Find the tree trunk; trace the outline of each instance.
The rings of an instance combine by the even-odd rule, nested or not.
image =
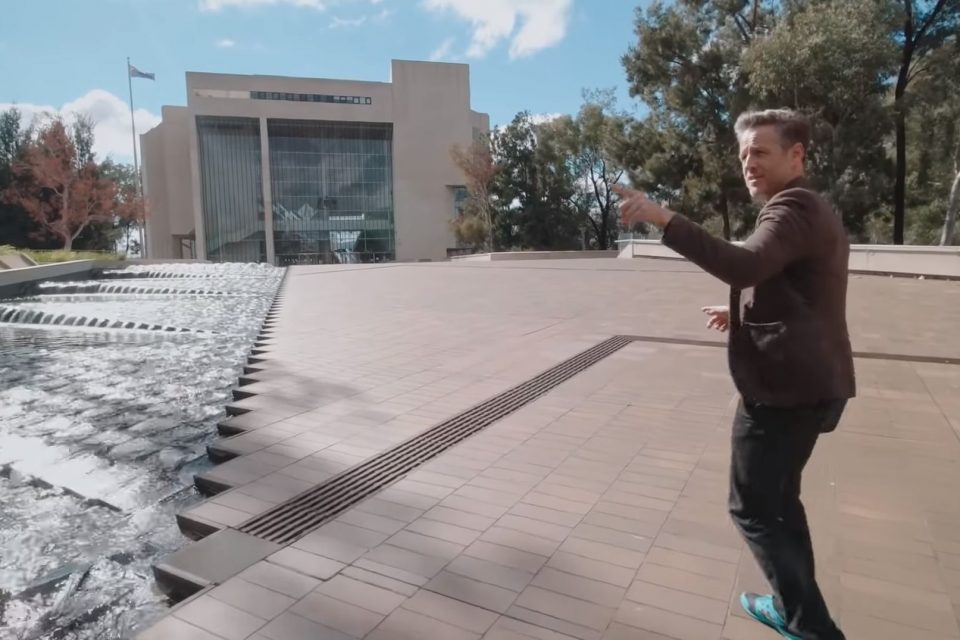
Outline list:
[[[904,0],[905,15],[903,28],[904,42],[900,67],[894,94],[896,149],[895,183],[894,188],[894,219],[893,244],[900,245],[904,244],[906,176],[906,106],[904,98],[909,80],[909,74],[916,43],[914,39],[913,0]]]
[[[722,228],[723,238],[729,242],[731,239],[731,227],[730,222],[728,201],[726,192],[722,190],[719,205],[722,222]]]
[[[894,194],[894,218],[893,243],[901,246],[904,242],[906,175],[906,114],[901,100],[897,99],[899,104],[895,106],[896,130],[896,160]]]
[[[68,234],[67,234],[64,241],[64,245],[63,249],[66,251],[72,251],[72,244],[74,237]]]
[[[607,210],[601,209],[601,220],[600,229],[598,235],[598,250],[604,250],[608,249],[609,237],[610,233],[609,228],[610,217],[609,219],[610,208],[608,204]]]
[[[960,170],[958,170],[953,181],[948,202],[947,210],[942,234],[940,244],[944,246],[952,245],[955,229],[958,210],[960,207]]]

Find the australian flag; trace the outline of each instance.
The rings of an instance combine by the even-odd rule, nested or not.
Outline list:
[[[155,74],[141,71],[131,64],[128,64],[128,69],[130,77],[135,78],[143,78],[151,80],[155,80]]]

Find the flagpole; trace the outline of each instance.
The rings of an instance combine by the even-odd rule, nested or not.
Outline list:
[[[132,79],[130,62],[130,58],[127,56],[127,69],[131,123],[131,127],[134,167],[137,180],[138,191],[142,206],[146,206],[143,200],[143,191],[142,178],[140,173],[137,149],[134,113],[134,108],[132,86]],[[139,226],[140,244],[140,252],[141,258],[146,258],[145,233],[144,226],[146,217],[142,215]]]

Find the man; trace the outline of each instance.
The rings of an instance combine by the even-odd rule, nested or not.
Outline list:
[[[810,126],[802,115],[785,109],[743,113],[736,122],[743,176],[752,197],[764,203],[753,234],[740,246],[715,238],[689,220],[653,202],[637,191],[616,187],[624,223],[645,222],[663,227],[663,243],[732,287],[729,307],[705,307],[709,327],[730,332],[728,355],[730,371],[741,397],[733,424],[729,512],[773,588],[773,596],[742,594],[740,603],[751,616],[792,640],[835,640],[845,638],[831,618],[815,578],[814,556],[804,509],[800,499],[801,475],[820,434],[835,429],[848,399],[855,396],[854,368],[846,323],[846,299],[849,244],[840,219],[806,181],[804,168]]]

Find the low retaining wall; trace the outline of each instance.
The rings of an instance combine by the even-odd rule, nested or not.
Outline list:
[[[850,251],[849,268],[851,272],[882,275],[926,276],[955,279],[960,279],[960,247],[873,245],[853,244]],[[631,240],[623,242],[624,246],[619,253],[619,258],[654,258],[683,260],[684,258],[664,245],[658,240]]]
[[[611,258],[618,257],[620,252],[616,250],[594,250],[590,251],[527,251],[505,252],[475,254],[460,256],[454,256],[450,257],[450,262],[478,262],[532,260]]]
[[[0,271],[0,298],[16,297],[25,294],[36,282],[66,279],[86,275],[96,268],[96,261],[90,260],[79,260],[67,262],[39,265],[30,267]]]

